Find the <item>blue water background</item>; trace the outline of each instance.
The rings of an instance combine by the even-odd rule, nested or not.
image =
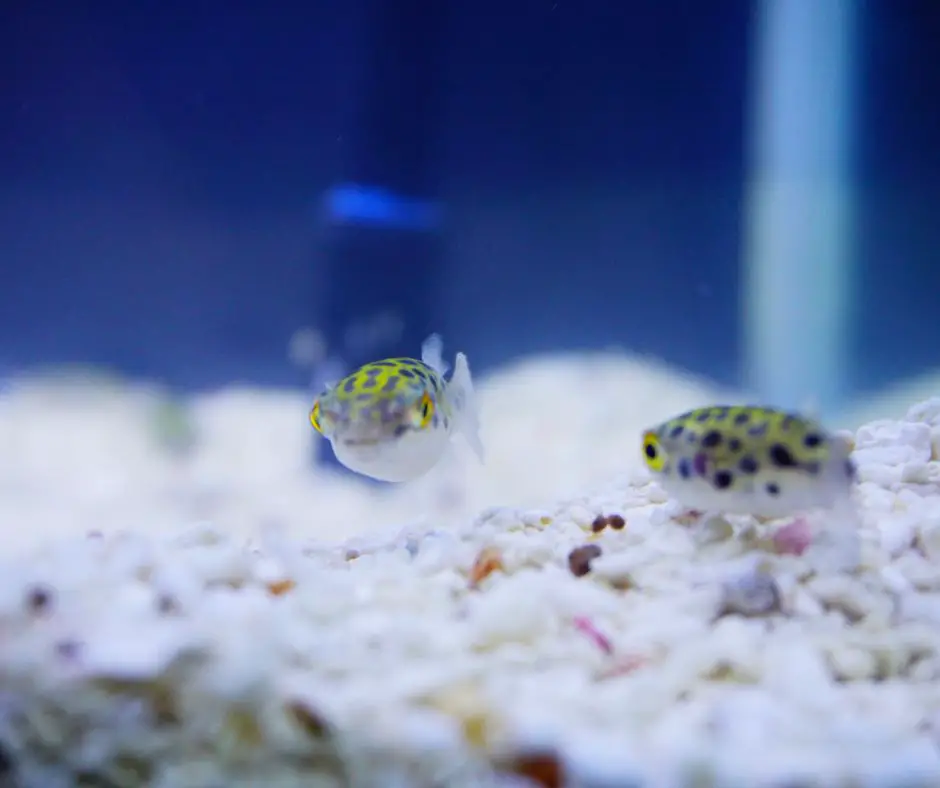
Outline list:
[[[0,362],[9,368],[54,360],[99,363],[189,388],[239,381],[303,385],[307,377],[288,362],[285,347],[293,330],[317,322],[316,299],[326,285],[317,207],[324,192],[342,178],[343,148],[355,141],[355,102],[367,53],[361,30],[370,9],[366,3],[139,2],[83,4],[44,0],[6,3],[0,11],[0,74]],[[439,193],[445,219],[444,275],[436,297],[449,347],[467,350],[477,374],[525,353],[621,345],[728,383],[741,382],[740,265],[745,224],[747,113],[756,4],[736,0],[641,3],[610,0],[477,0],[452,4],[442,45],[443,100],[435,134]],[[873,0],[862,4],[855,184],[858,217],[849,391],[864,392],[940,365],[940,4],[930,0]]]

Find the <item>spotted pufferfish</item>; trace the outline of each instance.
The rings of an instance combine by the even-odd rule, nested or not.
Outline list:
[[[790,412],[760,406],[713,406],[691,410],[647,430],[643,436],[643,455],[646,464],[666,493],[691,510],[752,515],[769,519],[786,517],[810,508],[835,507],[850,499],[856,476],[849,442],[840,436],[829,433],[815,420]]]
[[[309,414],[310,423],[316,431],[330,441],[337,459],[350,470],[382,481],[401,482],[413,480],[425,474],[443,457],[454,434],[461,432],[480,461],[484,461],[484,449],[479,434],[479,420],[472,381],[466,354],[456,353],[454,370],[449,380],[445,379],[448,368],[442,354],[443,344],[440,336],[434,333],[423,342],[421,360],[407,357],[391,358],[365,364],[321,393],[315,401]]]

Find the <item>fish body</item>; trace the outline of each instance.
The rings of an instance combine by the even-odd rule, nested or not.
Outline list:
[[[309,415],[311,425],[331,443],[338,460],[352,471],[383,481],[400,482],[413,480],[428,472],[443,456],[455,432],[462,433],[482,463],[484,457],[472,380],[465,354],[457,353],[452,377],[446,380],[447,365],[442,358],[442,340],[436,333],[423,342],[421,360],[405,357],[384,359],[366,364],[325,390],[315,401]]]
[[[685,507],[703,512],[718,512],[728,514],[749,514],[769,519],[786,517],[811,508],[833,508],[850,501],[856,473],[848,441],[827,431],[815,420],[777,409],[755,406],[712,406],[689,411],[644,431],[642,449],[646,464],[665,491]]]

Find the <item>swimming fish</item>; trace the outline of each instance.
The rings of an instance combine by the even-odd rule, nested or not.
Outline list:
[[[818,422],[799,415],[770,408],[753,406],[716,406],[691,410],[646,431],[643,437],[643,450],[645,462],[666,492],[691,509],[753,514],[769,518],[784,517],[808,508],[831,506],[850,493],[855,479],[855,467],[850,457],[851,447],[843,438],[829,434]]]
[[[858,548],[858,518],[852,496],[857,475],[849,441],[824,429],[816,420],[791,412],[760,406],[713,406],[691,410],[644,431],[642,443],[644,461],[666,493],[687,508],[703,513],[748,514],[767,519],[785,518],[810,509],[824,508],[841,516],[829,518],[834,531],[826,537],[841,542],[841,551],[856,556]]]
[[[382,481],[401,482],[413,480],[425,474],[442,458],[454,433],[461,432],[480,461],[484,461],[484,448],[480,438],[477,405],[466,355],[458,351],[451,379],[444,379],[448,368],[442,356],[443,344],[440,336],[434,333],[423,342],[421,360],[405,357],[385,359],[366,364],[320,394],[309,413],[309,420],[314,429],[330,441],[338,461],[353,471]]]

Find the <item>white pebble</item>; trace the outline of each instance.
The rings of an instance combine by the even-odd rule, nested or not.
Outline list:
[[[847,681],[859,681],[873,678],[877,675],[878,664],[875,658],[868,652],[856,647],[844,646],[838,646],[829,652],[828,657],[834,674],[837,679]]]
[[[940,593],[934,593],[912,591],[905,594],[899,598],[899,618],[903,621],[921,621],[940,627]]]
[[[884,488],[888,488],[901,482],[902,474],[900,467],[886,462],[881,457],[874,459],[862,457],[855,457],[859,463],[858,476],[859,481],[863,483],[870,483]]]
[[[892,559],[897,557],[910,548],[917,534],[917,518],[913,516],[900,515],[882,517],[878,525],[881,547]]]
[[[921,422],[936,427],[940,427],[940,397],[933,397],[911,406],[904,419],[909,422]]]
[[[882,601],[868,591],[856,580],[846,575],[828,575],[815,578],[808,583],[808,590],[826,607],[836,609],[843,613],[851,621],[857,621],[879,608],[889,604],[887,601]]]
[[[940,513],[933,513],[923,516],[919,523],[917,541],[920,548],[931,561],[940,561]]]

